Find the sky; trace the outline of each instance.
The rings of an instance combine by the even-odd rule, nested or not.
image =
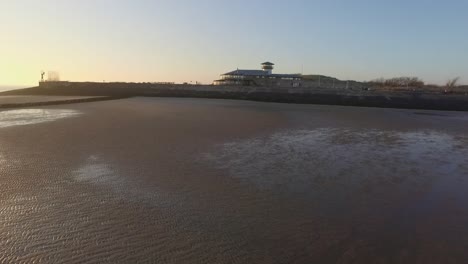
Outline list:
[[[468,83],[468,0],[432,0],[272,0],[268,1],[254,0],[43,0],[0,0],[0,85],[32,86],[37,84],[41,70],[59,72],[62,80],[77,81],[194,82],[210,83],[221,74],[236,69],[259,69],[262,62],[269,61],[276,63],[275,73],[322,74],[339,78],[363,81],[382,77],[417,76],[429,83],[444,84],[447,79],[459,76],[464,83]]]

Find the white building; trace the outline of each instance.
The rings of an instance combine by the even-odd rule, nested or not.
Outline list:
[[[221,75],[220,79],[214,81],[214,85],[233,86],[265,86],[274,87],[272,86],[281,87],[301,87],[302,78],[301,74],[273,74],[274,64],[270,62],[265,62],[261,64],[263,69],[259,70],[242,70],[238,69]]]

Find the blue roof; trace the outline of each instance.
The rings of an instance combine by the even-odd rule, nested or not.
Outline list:
[[[261,70],[239,70],[239,69],[234,71],[223,74],[226,75],[237,75],[254,76],[259,76],[268,75],[268,72]]]

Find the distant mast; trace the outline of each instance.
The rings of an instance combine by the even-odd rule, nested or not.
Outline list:
[[[274,64],[270,62],[265,62],[261,64],[262,66],[262,70],[268,73],[268,74],[272,74],[272,70],[274,69]]]

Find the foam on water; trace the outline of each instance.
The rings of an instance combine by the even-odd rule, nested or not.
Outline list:
[[[77,116],[81,114],[80,112],[74,110],[58,109],[20,109],[17,110],[0,111],[0,128],[29,125],[47,122],[50,122],[65,118],[73,117]]]

